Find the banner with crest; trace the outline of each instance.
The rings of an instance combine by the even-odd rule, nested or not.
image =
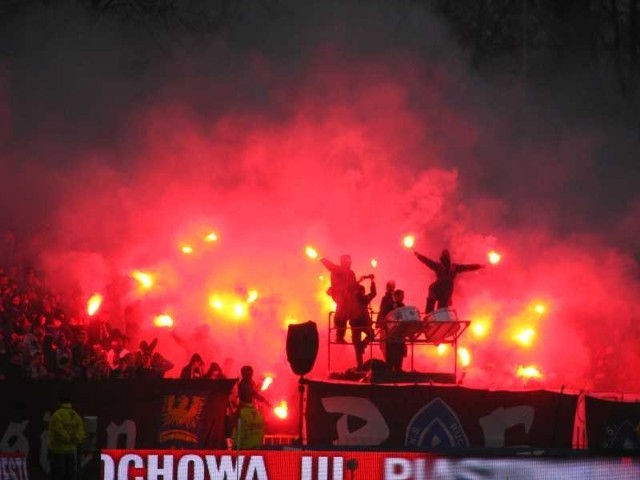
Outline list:
[[[640,450],[640,402],[636,402],[598,398],[586,394],[585,399],[585,410],[587,437],[589,448],[594,451],[613,452],[619,453],[626,452],[637,454]]]
[[[309,381],[306,414],[308,442],[312,444],[380,446],[384,448],[409,447],[419,449],[446,450],[452,448],[503,447],[571,448],[577,396],[542,390],[530,391],[497,391],[477,390],[455,386],[342,384]]]
[[[97,468],[97,456],[100,449],[171,449],[175,448],[214,449],[226,447],[224,428],[228,398],[235,383],[235,379],[211,380],[138,379],[134,380],[121,379],[112,381],[71,383],[50,381],[18,382],[2,381],[2,394],[0,398],[0,452],[21,451],[27,453],[32,479],[45,478],[49,466],[46,451],[47,428],[51,415],[57,407],[59,395],[64,392],[72,398],[74,407],[84,418],[91,418],[96,427],[90,438],[91,444],[82,455],[81,462],[85,471]]]

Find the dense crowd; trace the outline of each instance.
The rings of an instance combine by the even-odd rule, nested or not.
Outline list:
[[[34,269],[13,267],[9,269],[0,269],[0,379],[104,380],[114,378],[161,378],[174,366],[156,350],[157,340],[143,341],[133,349],[126,334],[117,328],[112,328],[105,317],[99,314],[92,317],[82,314],[71,304],[71,300],[50,289]]]

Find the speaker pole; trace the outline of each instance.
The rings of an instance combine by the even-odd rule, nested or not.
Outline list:
[[[298,442],[302,446],[304,432],[303,417],[305,386],[307,382],[305,375],[311,371],[316,360],[319,346],[319,341],[317,327],[314,322],[309,321],[303,324],[290,324],[288,327],[286,347],[287,353],[287,358],[294,374],[299,376],[298,386],[299,396]]]
[[[301,447],[304,443],[303,438],[303,417],[304,399],[305,385],[306,381],[303,375],[299,377],[299,384],[298,388],[299,396],[299,413],[298,434],[299,432],[298,442]]]

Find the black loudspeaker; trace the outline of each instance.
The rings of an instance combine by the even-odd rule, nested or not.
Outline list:
[[[315,322],[310,321],[302,324],[289,324],[288,329],[286,347],[287,359],[294,373],[301,376],[308,374],[312,369],[317,357],[319,346],[319,339],[317,327]]]

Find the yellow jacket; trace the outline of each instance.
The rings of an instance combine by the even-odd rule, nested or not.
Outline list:
[[[85,436],[84,425],[82,417],[72,408],[71,403],[62,403],[52,416],[48,429],[48,450],[52,453],[72,453],[76,452],[76,447],[83,441]]]

